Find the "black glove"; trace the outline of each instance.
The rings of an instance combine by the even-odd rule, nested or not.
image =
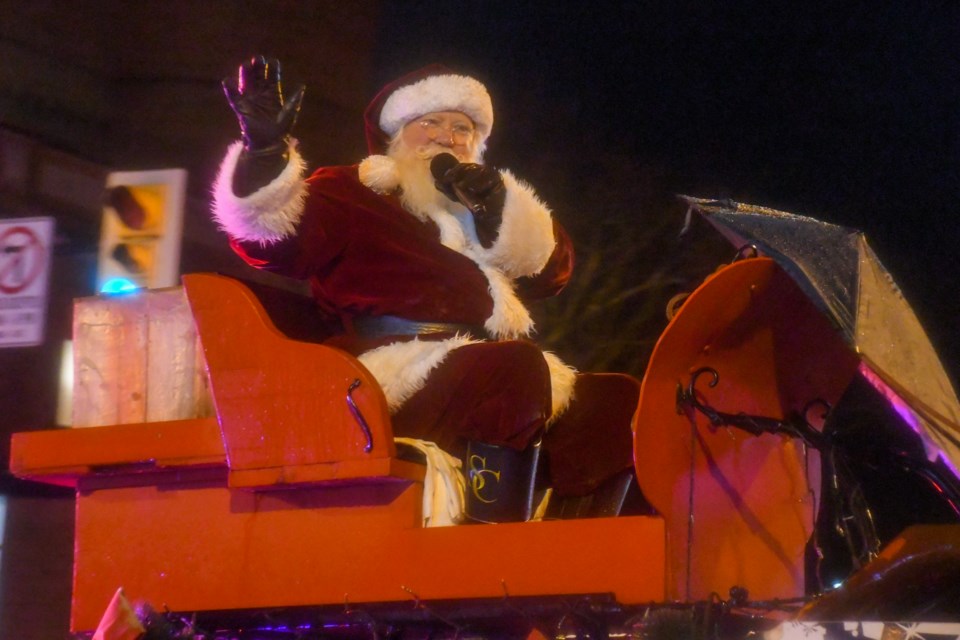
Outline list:
[[[478,203],[483,207],[470,207],[474,214],[475,225],[479,241],[484,248],[489,248],[497,238],[501,222],[506,195],[506,191],[500,172],[489,166],[472,163],[459,163],[446,172],[442,180],[436,180],[436,187],[453,201],[459,201],[465,204]]]
[[[257,56],[241,65],[237,79],[229,78],[223,80],[222,85],[228,101],[238,119],[246,151],[255,154],[268,152],[276,148],[285,149],[286,140],[292,130],[302,102],[305,87],[301,86],[288,101],[284,101],[280,76],[281,68],[278,60]]]
[[[280,76],[280,64],[278,60],[257,56],[240,65],[237,79],[229,78],[223,80],[222,85],[229,104],[239,121],[244,147],[234,178],[234,191],[240,196],[248,195],[269,182],[282,172],[286,162],[287,142],[296,120],[306,87],[301,86],[288,100],[284,101]]]

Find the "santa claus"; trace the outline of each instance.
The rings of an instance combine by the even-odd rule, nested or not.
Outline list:
[[[364,113],[370,155],[356,165],[320,168],[307,177],[305,163],[290,135],[303,95],[303,88],[284,100],[278,62],[260,57],[241,65],[237,79],[224,81],[226,95],[239,120],[243,138],[228,150],[214,189],[214,215],[237,253],[252,266],[308,281],[320,311],[338,322],[339,332],[327,343],[355,354],[381,384],[389,405],[395,434],[430,441],[463,460],[467,479],[467,517],[485,521],[511,521],[529,517],[533,462],[541,449],[552,489],[559,496],[585,496],[631,475],[631,423],[640,387],[630,376],[579,374],[528,340],[534,329],[526,302],[557,294],[570,278],[574,254],[568,237],[532,188],[507,171],[483,164],[483,153],[494,122],[491,98],[481,82],[435,65],[401,78],[382,89]]]

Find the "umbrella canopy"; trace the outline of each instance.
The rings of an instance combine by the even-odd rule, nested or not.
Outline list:
[[[753,246],[759,252],[775,260],[838,330],[846,342],[861,357],[868,378],[895,403],[920,436],[930,459],[942,456],[955,473],[960,466],[960,403],[942,364],[915,314],[888,272],[872,250],[862,232],[811,218],[757,206],[729,201],[715,201],[682,196],[686,201],[736,247]]]

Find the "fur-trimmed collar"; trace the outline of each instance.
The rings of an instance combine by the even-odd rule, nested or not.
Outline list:
[[[380,195],[386,195],[394,192],[399,187],[400,177],[396,162],[391,158],[385,155],[371,155],[360,162],[358,169],[360,182]]]

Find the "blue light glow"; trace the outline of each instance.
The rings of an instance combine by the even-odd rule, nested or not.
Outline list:
[[[140,287],[130,280],[125,278],[111,278],[103,283],[100,289],[100,293],[111,295],[123,294],[137,291]]]

